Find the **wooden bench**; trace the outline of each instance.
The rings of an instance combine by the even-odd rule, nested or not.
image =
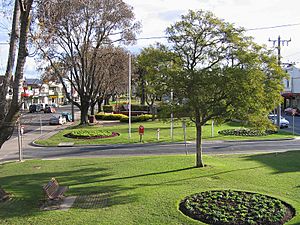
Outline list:
[[[45,194],[50,200],[59,199],[63,198],[64,193],[68,190],[68,186],[60,186],[56,179],[54,178],[52,178],[47,184],[43,186],[43,191],[44,189]]]

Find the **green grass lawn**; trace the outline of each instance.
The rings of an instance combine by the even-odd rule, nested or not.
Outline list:
[[[13,200],[5,203],[0,203],[0,224],[93,224],[109,225],[113,224],[120,225],[178,224],[202,224],[183,215],[178,209],[178,205],[181,199],[191,194],[210,190],[220,190],[224,189],[241,190],[260,193],[275,197],[290,203],[297,211],[297,216],[287,224],[294,225],[300,224],[300,151],[283,153],[255,155],[235,155],[205,156],[204,161],[208,165],[204,168],[194,168],[195,160],[195,155],[131,157],[84,159],[70,159],[51,161],[31,160],[20,163],[8,163],[0,166],[0,184],[5,190],[14,194]],[[63,185],[67,185],[71,188],[66,194],[70,196],[79,196],[79,201],[68,211],[41,211],[37,208],[42,197],[42,186],[54,176]]]
[[[62,131],[48,139],[44,140],[40,140],[36,141],[36,143],[49,146],[55,146],[62,142],[74,142],[75,145],[82,144],[111,144],[134,143],[138,143],[140,139],[138,132],[138,127],[142,124],[145,128],[145,133],[143,137],[143,142],[146,143],[152,142],[171,142],[170,129],[170,123],[156,121],[152,122],[132,123],[132,136],[129,142],[128,135],[128,124],[119,124],[116,126],[106,126],[104,127],[99,125],[91,126],[84,127],[84,129],[101,129],[113,132],[117,132],[121,135],[116,137],[111,138],[97,139],[92,139],[88,140],[68,138],[62,135],[69,133],[72,128],[68,128]],[[290,138],[294,136],[290,133],[285,132],[281,130],[276,134],[265,136],[256,137],[228,136],[219,135],[218,132],[220,130],[236,128],[240,128],[242,126],[238,123],[231,122],[220,125],[214,125],[214,137],[212,137],[211,124],[207,124],[207,125],[203,127],[203,140],[244,140],[267,139]],[[180,142],[184,141],[182,124],[178,122],[174,124],[173,139],[174,142]],[[196,133],[195,126],[191,125],[187,127],[187,141],[194,141]],[[157,129],[160,129],[160,137],[159,141],[158,141],[157,136]]]

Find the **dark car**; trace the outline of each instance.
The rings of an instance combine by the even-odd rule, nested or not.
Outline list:
[[[44,113],[55,113],[56,111],[56,109],[54,107],[50,106],[46,106],[44,110]]]
[[[29,111],[30,113],[39,112],[41,111],[40,105],[32,104],[34,105],[30,105],[29,107]]]

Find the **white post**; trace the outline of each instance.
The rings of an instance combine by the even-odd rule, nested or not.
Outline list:
[[[293,119],[293,136],[294,134],[294,116],[295,118],[294,113],[292,117]]]
[[[158,127],[157,132],[157,141],[161,140],[160,139],[160,129]]]
[[[22,142],[21,131],[21,127],[20,120],[19,118],[18,125],[18,130],[17,128],[18,134],[18,141],[19,157],[19,161],[21,162],[23,161],[22,148]]]
[[[174,122],[173,114],[173,110],[172,108],[171,117],[171,125],[170,132],[171,140],[173,143],[173,136]],[[173,104],[173,91],[171,91],[171,104]]]
[[[184,121],[183,120],[182,125],[184,133],[184,138],[185,150],[187,156],[188,154],[187,146],[186,137],[186,122]]]
[[[40,117],[40,133],[42,136],[42,123],[41,114]]]
[[[211,125],[211,137],[214,137],[214,120],[212,120]]]
[[[128,72],[128,96],[129,100],[128,103],[129,103],[128,107],[129,113],[129,120],[128,137],[130,142],[131,136],[131,56],[129,52]]]

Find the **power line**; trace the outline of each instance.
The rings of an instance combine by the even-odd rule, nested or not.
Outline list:
[[[284,27],[299,26],[300,24],[300,23],[296,23],[292,24],[288,24],[280,25],[265,27],[254,28],[246,29],[246,31],[261,30],[273,29],[278,28]]]
[[[266,27],[261,27],[255,28],[245,29],[245,31],[251,31],[260,30],[264,30],[280,28],[284,27],[299,26],[300,24],[300,23],[293,23],[295,24],[290,24],[278,25]],[[153,37],[146,37],[136,38],[136,40],[147,40],[156,39],[160,39],[169,38],[166,36],[155,36]]]
[[[245,29],[245,31],[251,31],[260,30],[264,30],[280,28],[284,27],[299,26],[300,24],[300,23],[293,23],[295,24],[290,24],[278,25],[266,27],[261,27],[255,28]],[[146,40],[161,39],[165,39],[169,37],[167,36],[151,36],[149,37],[144,37],[136,38],[136,40]],[[4,45],[9,43],[7,42],[8,43],[5,42],[0,42],[0,45]]]

